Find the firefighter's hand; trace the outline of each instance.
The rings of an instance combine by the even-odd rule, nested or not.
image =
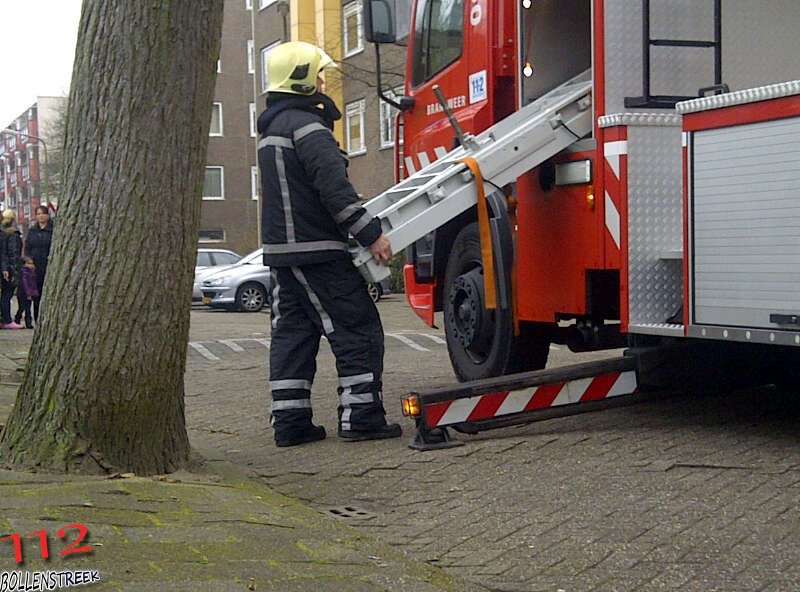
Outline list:
[[[392,257],[392,249],[389,241],[383,233],[368,247],[374,259],[379,263],[384,265],[388,265],[390,260]]]
[[[3,279],[8,282],[9,280],[10,282],[10,275],[8,271],[3,271],[2,274]]]

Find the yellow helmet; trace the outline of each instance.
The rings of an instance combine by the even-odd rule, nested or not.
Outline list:
[[[268,92],[279,92],[304,95],[310,95],[316,92],[316,83],[319,73],[325,68],[331,65],[335,66],[333,59],[320,48],[312,44],[299,41],[292,41],[280,45],[270,51],[267,58]]]

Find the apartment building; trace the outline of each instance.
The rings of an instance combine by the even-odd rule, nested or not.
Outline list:
[[[245,253],[259,246],[258,194],[259,190],[256,149],[256,120],[266,105],[267,76],[266,65],[269,51],[286,39],[307,41],[322,46],[340,65],[339,70],[327,73],[326,91],[342,109],[344,119],[336,125],[334,133],[350,159],[349,173],[356,188],[364,199],[376,195],[392,184],[394,177],[394,110],[378,99],[375,84],[375,49],[363,39],[363,0],[226,0],[221,53],[208,151],[200,235],[201,246],[219,246]],[[404,49],[399,47],[383,53],[385,88],[400,91],[403,78]]]
[[[0,210],[11,209],[15,211],[20,228],[24,231],[32,219],[32,214],[39,205],[48,205],[55,208],[56,197],[53,192],[53,184],[60,171],[53,164],[59,160],[61,135],[58,131],[65,109],[66,97],[37,97],[37,101],[13,120],[0,128]]]
[[[394,160],[395,110],[378,99],[375,84],[375,49],[363,39],[363,0],[225,0],[223,30],[206,161],[199,238],[200,246],[219,246],[245,254],[260,246],[259,193],[256,146],[256,120],[265,107],[267,83],[266,58],[270,50],[285,39],[302,40],[322,46],[341,67],[328,73],[326,90],[344,113],[334,132],[350,160],[349,173],[354,185],[364,199],[377,195],[394,182]],[[5,126],[0,137],[0,208],[15,208],[21,226],[27,226],[36,207],[42,203],[56,206],[55,188],[60,170],[61,135],[58,130],[66,108],[66,97],[38,97],[36,102]],[[384,88],[401,92],[405,53],[402,47],[383,48]]]
[[[203,190],[199,238],[200,246],[208,247],[215,246],[232,249],[243,255],[259,247],[259,212],[254,117],[254,66],[251,49],[252,29],[251,11],[246,0],[225,0],[223,30],[206,160],[205,181]]]

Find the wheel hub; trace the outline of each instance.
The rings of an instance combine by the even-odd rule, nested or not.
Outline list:
[[[457,277],[452,284],[447,296],[451,303],[449,325],[452,329],[452,333],[463,349],[472,349],[482,344],[485,340],[488,319],[483,304],[483,279],[479,267]]]

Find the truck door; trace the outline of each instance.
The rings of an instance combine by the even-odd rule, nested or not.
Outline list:
[[[440,87],[463,129],[468,132],[480,132],[492,123],[490,104],[491,90],[490,51],[488,33],[488,0],[419,0],[415,6],[407,69],[408,95],[414,97],[416,107],[404,116],[405,133],[404,164],[409,175],[453,149],[455,136],[432,90],[435,84]]]

